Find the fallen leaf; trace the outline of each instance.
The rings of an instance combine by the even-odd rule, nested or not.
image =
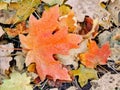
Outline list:
[[[35,72],[36,71],[36,67],[35,63],[32,63],[28,66],[27,71],[31,72]]]
[[[7,10],[7,3],[3,2],[0,1],[0,10],[4,9]]]
[[[85,39],[89,39],[90,37],[90,39],[94,37],[95,37],[95,36],[98,32],[98,27],[99,29],[98,23],[98,19],[94,19],[96,20],[93,20],[93,24],[91,29],[88,33],[87,31],[87,34],[83,35],[84,40]]]
[[[77,21],[73,18],[76,18],[74,16],[74,12],[72,11],[68,13],[69,14],[61,17],[60,16],[60,21],[62,25],[68,26],[68,32],[74,32],[77,28]]]
[[[88,31],[89,33],[91,29],[92,31],[93,21],[90,17],[85,17],[83,24],[81,25],[81,29],[82,28],[79,32],[80,35],[84,35],[88,33]]]
[[[38,79],[38,75],[37,74],[33,72],[30,72],[26,74],[31,77],[31,81],[35,81],[36,79],[37,77]]]
[[[17,3],[17,10],[15,15],[8,20],[6,21],[9,22],[11,25],[11,23],[14,24],[19,22],[24,21],[34,12],[36,7],[40,4],[40,0],[23,0]]]
[[[59,7],[60,11],[60,16],[63,16],[68,14],[71,10],[69,6],[62,4],[64,5],[62,5]]]
[[[32,85],[30,85],[30,77],[27,77],[26,73],[21,74],[17,72],[14,72],[10,74],[10,79],[7,79],[3,80],[3,84],[1,85],[0,86],[0,90],[33,90]]]
[[[0,10],[0,23],[9,24],[7,21],[8,19],[14,16],[15,12],[14,10]]]
[[[110,39],[109,40],[111,47],[111,54],[110,59],[111,59],[115,62],[114,66],[115,70],[120,70],[119,67],[120,69],[120,62],[119,64],[120,60],[120,54],[119,56],[120,50],[120,29],[118,28],[114,28],[112,32],[111,33]]]
[[[0,72],[1,74],[5,74],[5,70],[8,70],[10,66],[9,63],[12,59],[11,55],[10,57],[11,52],[13,52],[14,47],[12,43],[7,43],[9,44],[1,45],[0,46]],[[9,48],[10,48],[10,49],[9,50]],[[13,49],[12,50],[12,48],[13,48]]]
[[[41,0],[44,2],[50,5],[55,5],[56,4],[60,5],[65,1],[63,0]]]
[[[19,68],[17,69],[21,71],[24,67],[25,59],[25,58],[22,53],[23,52],[18,52],[15,54],[17,54],[14,58],[16,61],[16,66]]]
[[[100,64],[103,65],[107,63],[107,58],[110,56],[111,52],[110,48],[109,43],[105,43],[101,48],[99,48],[95,41],[90,40],[90,42],[88,44],[88,51],[84,53],[80,54],[79,58],[80,57],[81,64],[82,63],[87,67],[91,68],[95,68],[96,66],[96,65]]]
[[[98,37],[99,45],[101,46],[106,42],[110,41],[110,40],[112,33],[108,31],[105,31],[101,33]]]
[[[14,37],[18,35],[23,33],[24,34],[28,32],[27,30],[26,23],[24,22],[20,22],[22,23],[17,24],[15,28],[4,28],[4,29],[9,36],[10,37]]]
[[[58,54],[56,55],[57,59],[63,63],[65,65],[73,65],[76,70],[78,67],[78,60],[79,62],[78,58],[78,54],[81,53],[85,52],[87,50],[87,46],[88,40],[84,40],[84,41],[80,43],[79,47],[76,49],[72,49],[70,50],[68,55],[64,55]]]
[[[112,32],[111,31],[111,36],[109,37],[111,37],[109,41],[110,41],[110,44],[112,48],[118,47],[117,48],[120,46],[119,42],[120,44],[120,29],[118,28],[114,28]]]
[[[119,26],[120,24],[120,17],[119,19],[120,13],[119,14],[120,10],[120,1],[118,0],[113,1],[115,2],[110,2],[110,4],[108,6],[108,10],[110,14],[110,17],[115,24]]]
[[[26,58],[26,64],[28,65],[33,62],[37,65],[36,66],[37,72],[42,81],[45,80],[45,79],[47,75],[53,78],[54,81],[56,81],[56,79],[62,80],[66,80],[70,81],[71,80],[69,75],[67,69],[63,67],[62,66],[60,62],[55,60],[53,57],[54,54],[67,54],[69,50],[73,48],[77,48],[78,46],[78,42],[79,44],[82,38],[81,37],[81,36],[73,34],[69,34],[68,31],[67,27],[63,26],[62,27],[59,21],[58,22],[59,14],[59,10],[58,6],[56,6],[49,9],[49,10],[44,12],[42,16],[43,17],[39,19],[41,20],[34,19],[36,18],[33,16],[31,16],[29,22],[30,26],[29,29],[29,33],[27,36],[21,35],[19,36],[21,42],[24,47],[25,48],[29,49],[29,51]]]
[[[92,86],[90,90],[119,90],[120,88],[120,82],[119,84],[120,80],[120,77],[119,79],[120,75],[120,74],[115,74],[107,73],[103,75],[100,79],[91,81]]]
[[[93,19],[94,19],[98,18],[99,24],[106,28],[107,28],[111,27],[109,26],[110,22],[109,17],[110,16],[109,12],[106,11],[108,10],[106,10],[100,6],[100,0],[83,0],[85,1],[81,0],[75,0],[77,1],[71,0],[69,0],[65,3],[69,5],[70,5],[75,13],[75,17],[76,16],[78,21],[83,22],[86,15],[87,16],[88,16],[92,18]]]
[[[111,47],[111,53],[110,58],[115,61],[118,61],[120,58],[120,54],[119,56],[120,50],[119,48],[120,46],[119,42],[120,44],[120,39],[119,41],[120,37],[120,29],[118,28],[114,28],[114,30],[113,28],[111,32],[109,31],[105,31],[98,36],[99,45],[103,45],[104,43],[109,42]]]
[[[1,26],[0,27],[0,37],[5,33]]]
[[[7,3],[18,2],[20,0],[2,0],[2,1]]]
[[[72,76],[79,76],[79,77],[78,81],[81,86],[82,87],[88,83],[88,80],[92,79],[90,80],[97,79],[98,79],[97,72],[97,71],[93,69],[88,68],[84,67],[86,66],[80,65],[79,69],[75,70],[73,70],[70,72],[74,75]]]

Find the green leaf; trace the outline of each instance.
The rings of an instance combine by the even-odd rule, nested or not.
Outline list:
[[[93,79],[97,79],[98,78],[97,73],[97,71],[93,69],[88,68],[84,67],[86,66],[80,65],[80,68],[76,70],[72,70],[71,73],[72,71],[73,76],[79,76],[78,83],[79,81],[79,84],[83,87],[86,83],[87,85],[88,80]]]
[[[10,79],[6,79],[4,80],[2,85],[0,86],[0,90],[33,90],[32,85],[28,84],[30,83],[30,77],[27,77],[26,73],[21,74],[17,72],[13,72],[10,76]]]

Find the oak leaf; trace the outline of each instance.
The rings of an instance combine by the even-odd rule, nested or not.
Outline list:
[[[54,6],[56,7],[53,7],[43,13],[42,18],[41,18],[38,20],[33,16],[30,17],[29,24],[29,33],[27,36],[21,35],[19,36],[22,44],[25,48],[29,49],[29,51],[26,58],[26,64],[28,65],[33,62],[36,64],[36,69],[38,74],[42,81],[45,80],[46,76],[51,76],[54,80],[55,81],[56,79],[63,80],[71,80],[69,75],[67,69],[63,67],[62,66],[60,62],[55,60],[53,57],[54,54],[67,54],[69,50],[73,48],[77,48],[78,46],[78,42],[79,44],[82,38],[81,37],[81,36],[73,34],[69,34],[66,26],[62,26],[60,22],[58,21],[59,15],[59,10],[58,6]]]
[[[88,44],[88,51],[82,54],[80,54],[80,59],[83,64],[87,67],[92,68],[96,67],[96,65],[101,64],[102,65],[106,64],[108,56],[109,57],[111,53],[111,52],[110,48],[109,43],[105,43],[100,49],[97,45],[96,42],[91,40]]]
[[[72,76],[79,76],[78,82],[79,82],[82,87],[86,84],[87,84],[88,80],[91,79],[97,79],[98,78],[97,73],[97,71],[93,69],[88,68],[84,67],[86,66],[80,65],[79,69],[75,70],[73,70],[70,72],[74,75]]]

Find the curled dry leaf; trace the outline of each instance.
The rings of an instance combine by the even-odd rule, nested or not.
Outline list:
[[[110,48],[109,43],[105,43],[101,48],[99,48],[95,41],[90,40],[90,42],[88,44],[88,51],[84,53],[80,54],[80,58],[81,64],[82,62],[85,66],[90,68],[94,68],[99,64],[103,65],[107,63],[107,58],[110,56],[111,52]]]
[[[90,31],[87,32],[87,34],[83,35],[83,37],[84,39],[89,39],[89,38],[92,38],[95,37],[95,36],[98,33],[98,27],[100,27],[98,26],[98,19],[93,20],[93,25],[92,25],[92,29],[90,30],[90,28],[89,29]],[[87,29],[88,29],[88,28]]]
[[[105,75],[104,73],[104,77],[103,75],[99,80],[95,80],[91,81],[92,86],[90,90],[119,90],[120,88],[120,74],[116,74],[106,73]]]
[[[5,74],[5,70],[8,70],[9,68],[9,63],[12,59],[12,57],[10,55],[12,51],[13,53],[14,47],[12,43],[7,43],[9,44],[1,45],[0,46],[0,72],[1,74]]]
[[[91,29],[92,31],[93,21],[90,17],[85,17],[84,21],[81,25],[81,30],[79,30],[79,34],[84,35],[88,33],[88,31],[89,33]]]
[[[78,21],[83,22],[86,15],[87,16],[88,16],[92,18],[93,19],[94,19],[98,18],[99,22],[99,24],[106,28],[109,28],[110,21],[109,20],[109,16],[110,16],[109,12],[106,11],[108,10],[106,10],[100,6],[100,0],[83,0],[85,1],[81,0],[75,0],[77,1],[71,0],[69,0],[65,3],[67,4],[71,6],[72,6],[73,11],[74,11]]]
[[[22,34],[18,37],[20,37],[20,40],[24,47],[25,48],[29,49],[29,51],[26,58],[26,64],[28,65],[33,62],[36,64],[36,69],[38,74],[42,81],[45,80],[46,76],[48,76],[52,77],[55,82],[57,80],[55,79],[64,80],[70,81],[71,80],[67,69],[63,67],[62,66],[60,62],[55,60],[53,57],[54,54],[67,54],[69,50],[73,48],[77,48],[78,46],[78,42],[79,44],[82,38],[81,37],[81,36],[73,34],[69,34],[66,26],[62,26],[60,22],[58,21],[59,15],[59,7],[57,6],[55,6],[51,8],[47,11],[44,11],[44,12],[41,19],[38,20],[33,16],[30,17],[29,24],[29,34],[26,36],[22,35]]]

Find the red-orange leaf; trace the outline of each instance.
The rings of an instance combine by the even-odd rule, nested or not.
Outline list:
[[[104,44],[101,48],[98,47],[96,43],[96,42],[91,40],[88,45],[88,51],[82,54],[80,54],[80,58],[82,63],[87,67],[92,68],[96,67],[96,65],[101,64],[102,65],[106,64],[107,60],[107,59],[110,55],[111,53],[109,45],[109,43]]]
[[[20,40],[24,47],[30,50],[27,55],[26,60],[26,64],[28,65],[33,62],[36,64],[36,69],[38,74],[42,81],[45,80],[46,76],[51,76],[54,80],[55,81],[56,79],[63,80],[71,80],[67,69],[63,67],[62,66],[60,62],[55,60],[53,57],[54,54],[67,54],[69,50],[73,48],[77,48],[78,47],[78,43],[80,43],[81,39],[81,38],[79,35],[71,34],[68,33],[68,30],[66,26],[62,26],[58,20],[59,16],[59,10],[58,6],[55,6],[51,8],[47,11],[44,11],[42,18],[41,17],[38,21],[35,17],[31,16],[30,15],[29,26],[29,33],[27,36],[21,35],[20,36]]]

